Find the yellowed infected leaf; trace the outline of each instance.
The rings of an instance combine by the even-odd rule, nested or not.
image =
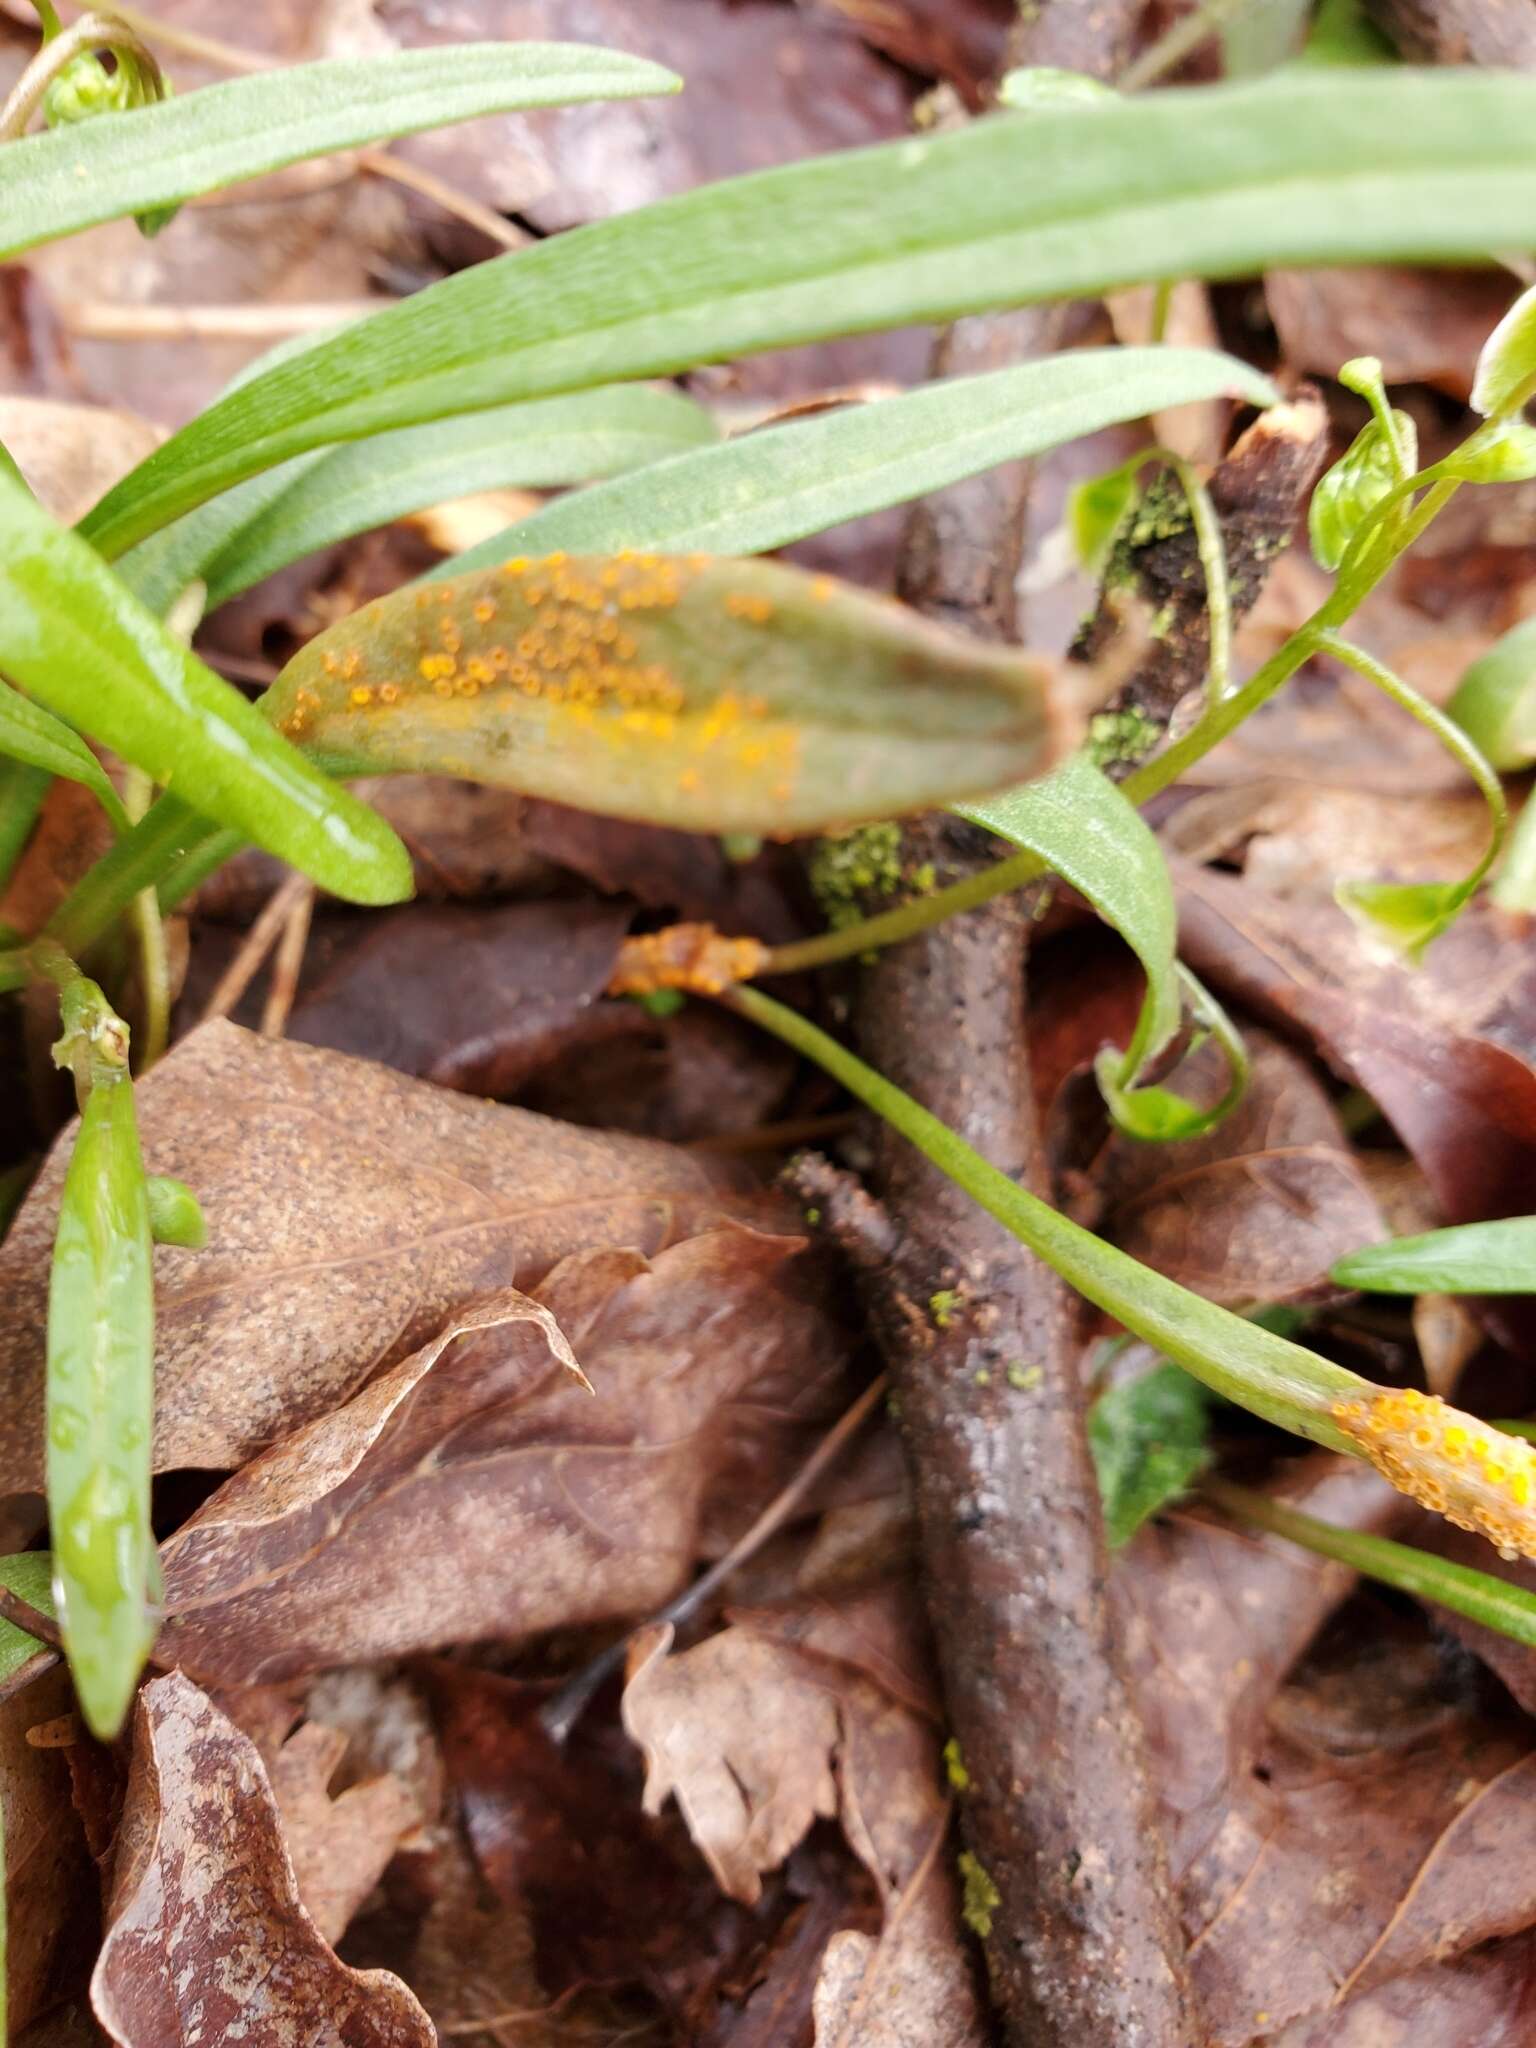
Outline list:
[[[555,554],[384,597],[316,638],[284,669],[264,705],[282,731],[337,774],[424,771],[460,775],[595,811],[688,829],[790,835],[923,807],[1013,784],[1048,770],[1076,734],[1069,693],[1042,659],[959,637],[898,605],[836,581],[764,560],[634,554],[587,558]]]

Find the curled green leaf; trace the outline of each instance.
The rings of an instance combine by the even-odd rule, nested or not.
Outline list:
[[[1043,771],[1057,756],[1072,724],[1061,687],[1043,661],[949,633],[901,606],[776,563],[695,555],[556,555],[508,560],[500,569],[398,592],[374,603],[312,641],[282,672],[262,706],[285,734],[339,774],[452,773],[604,813],[696,830],[786,835],[890,815]]]
[[[1488,418],[1504,418],[1518,413],[1536,391],[1536,285],[1519,294],[1488,338],[1478,358],[1470,402],[1474,409]]]
[[[1386,1294],[1536,1294],[1536,1216],[1522,1216],[1456,1226],[1365,1247],[1335,1262],[1331,1276],[1339,1285]]]
[[[1521,621],[1467,668],[1446,708],[1448,716],[1458,725],[1494,768],[1506,772],[1527,766],[1536,756],[1536,618]]]
[[[0,666],[35,699],[184,797],[204,816],[229,825],[291,862],[339,895],[363,902],[395,901],[411,893],[410,858],[384,821],[301,759],[236,689],[211,672],[129,593],[88,544],[55,523],[28,493],[0,476]]]
[[[147,1193],[150,1230],[154,1242],[194,1250],[203,1248],[207,1238],[206,1222],[196,1195],[184,1182],[168,1176],[148,1176]]]
[[[1004,74],[998,86],[997,97],[1000,104],[1013,110],[1028,111],[1045,108],[1094,107],[1117,98],[1113,88],[1089,74],[1048,66],[1014,68]]]
[[[1177,918],[1171,881],[1157,840],[1127,797],[1083,754],[1077,754],[1046,776],[1015,790],[954,806],[959,814],[1037,855],[1076,889],[1134,950],[1147,975],[1147,991],[1129,1047],[1101,1051],[1094,1071],[1116,1125],[1133,1137],[1157,1141],[1195,1135],[1214,1126],[1240,1098],[1246,1066],[1237,1036],[1208,995],[1179,968],[1176,957]],[[1170,1046],[1182,1022],[1181,980],[1196,998],[1199,1020],[1219,1029],[1233,1063],[1233,1083],[1214,1110],[1202,1110],[1167,1089],[1143,1084],[1144,1071]]]
[[[1414,423],[1407,414],[1394,409],[1391,418],[1397,434],[1394,440],[1374,418],[1363,428],[1348,451],[1318,480],[1309,507],[1309,536],[1313,552],[1323,569],[1336,570],[1364,519],[1400,483],[1403,464],[1411,471],[1416,459],[1417,438]]]
[[[1468,874],[1458,881],[1411,883],[1350,879],[1335,883],[1336,901],[1364,931],[1410,963],[1417,963],[1427,946],[1453,923],[1480,885],[1502,847],[1508,824],[1507,805],[1498,776],[1461,727],[1404,683],[1374,657],[1329,631],[1317,635],[1317,646],[1354,669],[1433,733],[1476,783],[1489,809],[1490,833],[1486,851]]]

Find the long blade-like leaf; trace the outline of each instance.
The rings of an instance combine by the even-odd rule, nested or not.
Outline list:
[[[85,523],[92,538],[111,555],[232,483],[314,446],[463,411],[815,339],[1154,278],[1235,275],[1259,266],[1399,258],[1466,259],[1525,243],[1536,211],[1536,77],[1405,68],[1379,74],[1300,71],[1250,86],[1161,93],[1105,105],[1088,124],[1076,110],[983,120],[955,134],[917,138],[729,180],[548,241],[450,278],[256,379],[206,412],[109,493]]]
[[[744,554],[772,550],[846,520],[921,496],[1000,463],[1030,457],[1101,428],[1195,399],[1229,396],[1262,406],[1274,402],[1274,387],[1246,365],[1213,351],[1161,347],[1075,350],[1001,371],[940,382],[853,409],[769,428],[717,447],[696,450],[553,502],[526,520],[428,573],[440,577],[488,565],[521,551],[609,552],[623,547]]]
[[[386,434],[312,458],[297,458],[303,470],[277,495],[267,500],[199,569],[212,608],[308,553],[428,506],[474,492],[514,488],[544,488],[618,475],[718,440],[718,431],[708,412],[680,394],[636,385],[522,404]]]
[[[36,245],[110,219],[150,211],[305,159],[496,112],[674,92],[681,82],[663,67],[617,52],[566,44],[473,43],[375,58],[326,61],[239,78],[145,108],[13,141],[0,154],[0,261]]]
[[[128,822],[122,803],[100,763],[74,730],[0,680],[0,755],[82,784],[95,792],[117,829],[125,829]]]
[[[361,901],[394,901],[411,893],[410,858],[383,820],[320,774],[281,738],[241,694],[205,667],[137,601],[84,541],[56,524],[24,488],[0,476],[0,668],[40,702],[221,822],[236,827],[340,894]]]
[[[1456,1226],[1362,1248],[1337,1261],[1330,1276],[1340,1285],[1386,1294],[1536,1294],[1536,1216],[1522,1216]]]

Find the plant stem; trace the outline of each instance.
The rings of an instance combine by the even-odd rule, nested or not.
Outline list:
[[[1156,43],[1125,69],[1119,81],[1120,89],[1127,94],[1142,89],[1176,69],[1219,29],[1244,4],[1246,0],[1206,0],[1177,20]]]
[[[737,986],[719,999],[811,1059],[889,1123],[1075,1289],[1222,1395],[1285,1428],[1334,1449],[1351,1450],[1351,1440],[1329,1414],[1334,1403],[1374,1396],[1378,1390],[1368,1381],[1243,1319],[1204,1301],[1104,1242],[1016,1184],[915,1101],[798,1013],[749,987]]]
[[[1217,1479],[1209,1479],[1200,1488],[1203,1497],[1243,1523],[1279,1536],[1416,1598],[1433,1602],[1529,1646],[1536,1646],[1536,1597],[1522,1587],[1388,1538],[1342,1528],[1297,1511],[1259,1492]]]

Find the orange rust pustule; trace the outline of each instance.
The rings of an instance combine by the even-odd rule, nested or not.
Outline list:
[[[1431,1395],[1409,1389],[1381,1391],[1374,1398],[1337,1402],[1331,1407],[1331,1416],[1360,1451],[1398,1489],[1455,1524],[1486,1537],[1508,1560],[1520,1555],[1536,1558],[1536,1450],[1524,1440],[1501,1432]]]
[[[703,995],[717,995],[735,983],[751,979],[765,969],[770,950],[756,938],[723,936],[707,923],[680,923],[623,941],[607,992],[616,995],[645,995],[668,989]]]

